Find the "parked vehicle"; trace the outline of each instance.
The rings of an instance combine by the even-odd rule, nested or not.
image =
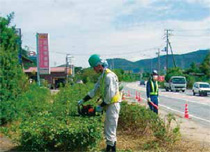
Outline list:
[[[171,90],[169,91],[180,91],[185,92],[187,84],[186,78],[183,76],[172,76],[169,80],[169,81],[164,83],[165,90],[167,91]]]
[[[199,94],[200,96],[204,95],[205,96],[209,95],[207,94],[210,93],[210,84],[205,82],[196,82],[193,84],[192,93],[193,91],[193,95]]]

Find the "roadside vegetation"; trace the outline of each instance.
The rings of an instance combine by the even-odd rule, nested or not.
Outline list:
[[[193,84],[196,82],[206,82],[210,83],[210,52],[209,50],[209,54],[206,56],[201,64],[197,64],[193,62],[191,63],[190,68],[184,70],[179,68],[180,67],[172,68],[168,69],[168,70],[165,76],[165,81],[167,81],[173,76],[185,76],[187,81],[187,88],[192,89]],[[160,82],[160,87],[164,88],[164,82]]]
[[[104,117],[103,115],[92,117],[83,117],[78,115],[77,101],[86,95],[87,91],[93,88],[93,84],[97,79],[97,75],[92,73],[91,69],[87,69],[81,72],[83,73],[77,75],[77,78],[83,80],[86,84],[72,84],[61,87],[59,92],[55,95],[51,95],[50,91],[47,87],[41,86],[41,87],[34,83],[28,85],[28,79],[23,72],[18,60],[18,51],[17,38],[14,27],[9,26],[14,15],[10,15],[6,18],[0,17],[0,29],[1,27],[0,39],[1,43],[0,48],[0,59],[1,67],[0,71],[1,91],[0,124],[1,126],[0,131],[2,135],[10,137],[16,144],[15,150],[20,151],[98,151],[103,150],[103,146],[99,143],[103,143],[103,127]],[[132,137],[130,143],[134,140],[143,141],[141,145],[136,149],[125,149],[121,148],[120,150],[125,151],[145,150],[154,151],[172,151],[176,142],[179,142],[180,138],[179,124],[176,123],[176,119],[173,115],[168,115],[165,121],[149,110],[136,104],[129,105],[125,100],[121,105],[122,106],[120,115],[118,131],[121,138]],[[134,81],[138,79],[138,75],[127,73],[121,70],[115,70],[121,81]],[[97,97],[86,104],[95,104]],[[176,125],[173,127],[171,126],[172,122]]]
[[[10,137],[18,145],[15,150],[28,151],[83,151],[102,150],[99,143],[103,141],[103,126],[104,116],[86,117],[79,116],[77,110],[77,101],[86,94],[89,89],[93,87],[93,84],[77,84],[72,86],[68,86],[61,89],[60,92],[52,96],[47,88],[41,88],[34,84],[29,87],[29,90],[24,93],[15,101],[16,103],[13,110],[15,117],[12,117],[10,123],[2,125],[1,132]],[[179,126],[178,124],[175,128],[171,128],[170,122],[175,120],[173,116],[169,116],[166,122],[149,110],[138,105],[130,105],[123,101],[119,122],[119,126],[118,130],[125,135],[130,135],[139,138],[150,136],[152,140],[149,141],[141,147],[143,150],[164,148],[170,148],[174,143],[180,139]],[[86,104],[95,104],[96,99],[94,99]]]
[[[168,70],[166,76],[165,75],[165,80],[168,81],[171,76],[185,76],[187,81],[187,86],[188,88],[192,88],[193,84],[198,81],[205,82],[206,82],[210,83],[210,52],[209,53],[200,65],[196,65],[193,61],[191,64],[189,69],[183,70],[179,68],[172,68]]]

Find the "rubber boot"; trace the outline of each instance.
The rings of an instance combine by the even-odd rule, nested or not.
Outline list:
[[[114,146],[112,146],[112,152],[116,152],[116,143],[115,141]]]
[[[112,146],[108,145],[107,144],[106,151],[107,152],[111,152]]]

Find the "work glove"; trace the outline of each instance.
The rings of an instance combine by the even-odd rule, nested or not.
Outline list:
[[[103,101],[100,105],[102,108],[106,106],[107,104]]]
[[[95,107],[97,108],[95,109],[97,113],[98,112],[102,112],[103,110],[103,108],[99,105]]]
[[[82,99],[78,101],[78,104],[79,106],[83,104],[84,102],[84,100]]]
[[[152,101],[151,100],[150,98],[147,98],[147,101],[148,103]]]

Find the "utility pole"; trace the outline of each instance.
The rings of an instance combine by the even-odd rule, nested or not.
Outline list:
[[[160,49],[158,47],[158,52],[156,53],[158,56],[158,73],[160,76]]]
[[[66,85],[68,82],[68,74],[69,64],[70,58],[70,54],[66,54]]]
[[[75,75],[75,68],[73,62],[73,58],[75,57],[71,56],[70,57],[70,63],[69,61],[70,65],[70,66],[72,73],[72,77],[76,76]]]
[[[172,56],[173,60],[174,67],[176,68],[176,65],[174,56],[172,48],[170,41],[169,44]]]
[[[18,40],[17,44],[18,42],[18,54],[19,64],[22,65],[22,46],[21,33],[21,28],[16,28],[16,31],[18,38],[17,42]]]
[[[166,72],[168,69],[168,53],[169,39],[169,31],[172,31],[168,29],[164,30],[167,32],[165,33],[166,39],[166,45],[165,49],[166,53]]]
[[[166,45],[165,49],[166,55],[166,71],[167,71],[169,66],[168,63],[168,59],[169,61],[168,57],[169,53],[168,54],[169,50],[169,46],[170,48],[173,60],[174,67],[176,67],[175,61],[173,53],[171,44],[169,40],[169,36],[171,36],[171,33],[170,32],[174,31],[170,29],[166,29],[165,31]]]
[[[66,57],[66,83],[68,83],[69,74],[68,69],[71,70],[72,73],[71,74],[73,78],[75,75],[75,71],[73,61],[72,59],[75,58],[69,54],[67,54]]]

